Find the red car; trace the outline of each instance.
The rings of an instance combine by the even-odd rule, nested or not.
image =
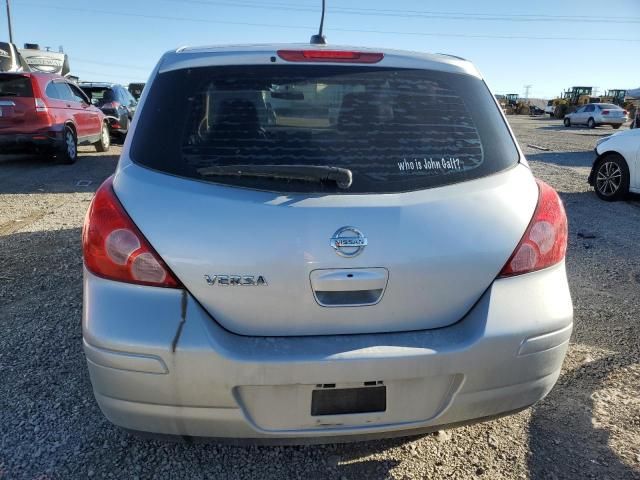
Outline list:
[[[44,153],[55,157],[62,162],[70,164],[77,160],[77,145],[95,145],[97,151],[104,152],[109,149],[110,141],[108,123],[100,109],[92,105],[80,88],[63,77],[52,74],[33,73],[0,73],[0,153]]]

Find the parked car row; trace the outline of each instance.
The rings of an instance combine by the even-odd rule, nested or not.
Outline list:
[[[101,109],[107,118],[112,133],[121,135],[123,136],[127,134],[131,122],[137,106],[137,101],[126,88],[120,85],[112,83],[80,82],[79,86],[87,96],[92,104]]]
[[[125,136],[129,130],[144,83],[129,84],[129,88],[113,83],[79,82],[77,78],[66,74],[60,77],[60,72],[32,67],[13,43],[0,41],[0,139],[1,153],[38,153],[54,157],[64,163],[75,163],[78,145],[95,145],[99,151],[108,151],[112,135]],[[38,51],[38,45],[25,44],[25,51]]]
[[[36,153],[54,157],[63,163],[74,163],[77,158],[77,146],[82,145],[95,145],[97,150],[103,152],[109,149],[112,135],[125,136],[129,130],[138,102],[125,87],[113,83],[75,82],[69,78],[47,73],[29,72],[28,66],[17,68],[22,57],[12,44],[0,44],[0,62],[4,63],[0,77],[0,145],[3,153]]]

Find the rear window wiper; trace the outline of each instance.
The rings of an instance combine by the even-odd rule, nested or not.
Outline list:
[[[253,177],[274,179],[295,180],[311,182],[335,182],[338,187],[342,189],[348,189],[352,184],[352,173],[349,169],[337,167],[318,165],[225,165],[223,166],[212,166],[200,168],[197,170],[199,174],[205,177],[230,176],[241,177]]]
[[[15,92],[0,92],[0,97],[5,96],[18,96],[19,94]]]

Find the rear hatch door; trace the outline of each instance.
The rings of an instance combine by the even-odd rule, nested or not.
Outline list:
[[[240,191],[163,175],[133,165],[116,178],[115,190],[130,215],[180,280],[219,323],[233,332],[249,335],[297,335],[402,331],[442,327],[460,320],[488,288],[510,256],[530,221],[537,199],[537,188],[528,170],[523,166],[477,181],[415,193],[385,195],[373,199],[368,196],[309,196]],[[350,258],[339,256],[330,243],[336,231],[345,226],[354,226],[368,239],[362,253]],[[341,306],[338,292],[351,299],[357,306]],[[318,292],[332,292],[335,298],[325,301]],[[323,273],[325,283],[313,281]],[[375,297],[375,305],[363,290]],[[365,275],[372,283],[361,281]]]
[[[537,187],[529,170],[518,163],[518,152],[496,104],[481,80],[472,76],[414,69],[297,66],[267,67],[252,66],[183,70],[161,74],[149,90],[128,155],[114,182],[115,191],[131,217],[180,280],[216,321],[232,332],[247,335],[311,335],[403,331],[443,327],[459,321],[489,287],[517,245],[532,216],[537,200]],[[259,177],[248,175],[206,175],[215,166],[237,166],[250,172],[250,165],[322,165],[350,169],[354,179],[349,188],[341,188],[333,182]]]
[[[4,74],[0,73],[0,133],[9,133],[13,131],[22,131],[32,122],[36,119],[35,101],[33,97],[33,93],[30,76],[21,74]]]

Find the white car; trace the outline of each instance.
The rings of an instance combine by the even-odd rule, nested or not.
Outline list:
[[[603,200],[612,201],[624,198],[629,192],[640,193],[640,128],[622,132],[600,139],[596,145],[597,158],[594,162],[588,181],[590,185],[594,186],[596,194]]]
[[[547,103],[546,107],[544,109],[544,113],[549,115],[550,117],[554,117],[555,113],[555,109],[556,107],[553,102],[553,100],[549,100]]]
[[[586,125],[590,128],[603,125],[611,125],[614,129],[618,129],[628,120],[627,115],[627,111],[616,105],[603,103],[594,103],[583,106],[574,112],[564,116],[564,126],[569,127],[573,125]]]

